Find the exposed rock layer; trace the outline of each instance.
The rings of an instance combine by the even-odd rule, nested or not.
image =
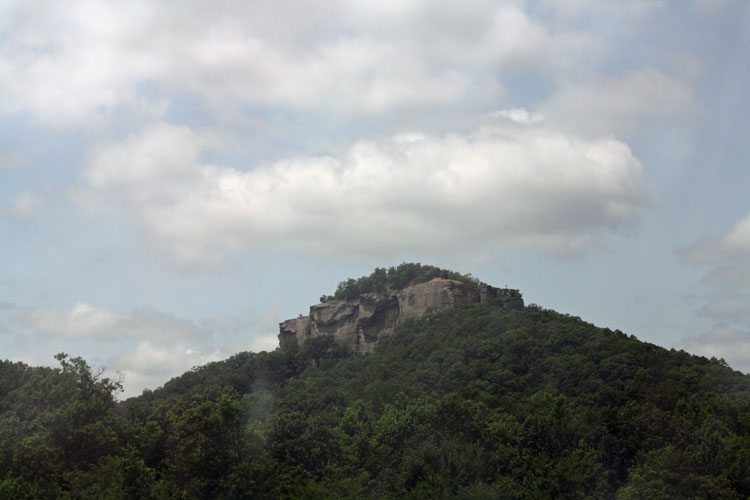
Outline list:
[[[519,290],[495,288],[484,284],[477,287],[462,282],[438,278],[428,282],[409,286],[403,289],[377,293],[365,293],[354,299],[344,300],[332,300],[311,306],[309,315],[287,320],[280,324],[279,340],[282,346],[295,337],[300,345],[311,338],[323,335],[332,335],[338,342],[348,345],[354,352],[363,353],[373,352],[379,340],[392,334],[397,326],[408,319],[419,318],[431,312],[439,312],[463,302],[485,302],[493,300],[501,307],[508,309],[522,309],[524,304]]]

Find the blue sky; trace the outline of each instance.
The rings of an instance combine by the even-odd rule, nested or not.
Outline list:
[[[192,367],[242,351],[275,349],[278,322],[303,312],[342,280],[405,261],[428,263],[472,274],[493,285],[517,287],[532,302],[668,347],[726,359],[735,369],[750,372],[750,106],[747,99],[750,38],[750,5],[743,1],[477,1],[285,2],[21,1],[7,0],[0,4],[0,357],[37,365],[52,364],[57,351],[83,356],[93,365],[123,377],[126,397],[157,386]]]

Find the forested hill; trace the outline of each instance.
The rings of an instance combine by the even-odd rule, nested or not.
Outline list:
[[[0,362],[0,498],[186,498],[386,498],[541,499],[548,498],[689,499],[747,499],[750,495],[750,376],[734,371],[723,362],[656,347],[617,331],[598,328],[577,318],[533,306],[510,312],[484,304],[466,304],[427,319],[406,322],[371,355],[351,356],[325,337],[273,352],[238,354],[225,361],[209,364],[171,380],[162,388],[117,405],[113,398],[114,384],[95,378],[83,360],[61,357],[61,369],[31,368],[18,363]]]

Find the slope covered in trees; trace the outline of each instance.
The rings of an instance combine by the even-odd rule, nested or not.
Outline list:
[[[636,499],[714,498],[743,499],[750,497],[750,376],[732,370],[725,363],[654,346],[619,332],[598,328],[577,318],[532,306],[510,313],[488,305],[466,304],[430,318],[406,323],[372,355],[351,356],[325,336],[276,352],[246,353],[192,370],[157,389],[118,404],[114,401],[117,385],[94,376],[83,360],[63,357],[60,369],[31,368],[19,363],[0,362],[0,498],[519,498],[603,498]]]

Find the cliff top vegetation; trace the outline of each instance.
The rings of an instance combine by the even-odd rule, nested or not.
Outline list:
[[[419,263],[403,263],[397,266],[387,268],[377,268],[368,276],[363,276],[357,279],[350,278],[339,283],[333,297],[325,296],[321,297],[321,302],[331,299],[344,300],[354,298],[364,293],[383,292],[390,290],[402,289],[410,285],[426,282],[436,278],[451,279],[475,286],[480,284],[479,280],[469,274],[463,274],[429,265],[423,265]]]

